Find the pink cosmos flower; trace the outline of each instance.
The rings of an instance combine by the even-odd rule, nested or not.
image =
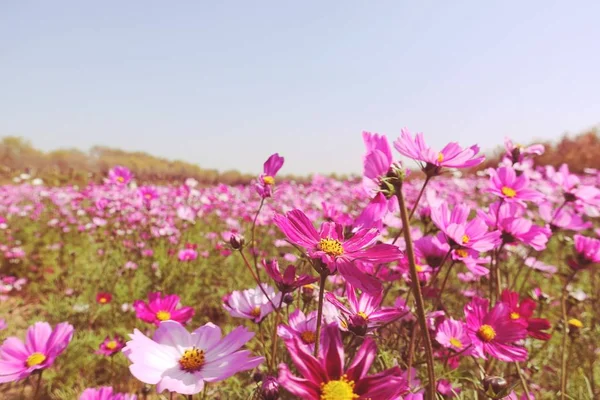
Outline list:
[[[544,153],[545,149],[544,145],[540,144],[536,144],[529,146],[525,146],[518,144],[515,145],[510,138],[506,137],[505,140],[505,148],[506,150],[505,157],[509,158],[513,164],[520,163],[524,160],[525,156],[534,155],[541,155]]]
[[[519,294],[508,290],[504,290],[501,295],[501,299],[510,309],[510,320],[519,321],[526,325],[528,336],[542,340],[550,340],[551,335],[542,331],[550,329],[551,325],[547,319],[539,318],[532,318],[534,312],[537,304],[534,300],[528,298],[524,299],[519,303]]]
[[[137,318],[148,323],[152,323],[158,326],[163,321],[172,320],[184,324],[188,322],[194,315],[194,309],[189,306],[178,308],[180,300],[179,296],[175,295],[163,295],[159,292],[155,292],[148,295],[148,303],[141,300],[134,301],[133,308],[135,309]]]
[[[151,204],[152,200],[157,199],[159,196],[157,191],[155,188],[148,186],[143,186],[138,189],[138,192],[140,197],[145,205],[147,206]]]
[[[525,265],[535,270],[536,270],[547,273],[548,274],[553,274],[557,272],[558,268],[555,266],[546,264],[543,262],[533,257],[527,257],[525,260]]]
[[[305,345],[309,347],[309,351],[312,353],[314,349],[314,344],[316,340],[317,314],[317,311],[313,311],[306,315],[299,309],[297,309],[289,315],[288,322],[289,325],[279,325],[277,329],[277,334],[285,340],[290,340],[297,336]]]
[[[577,270],[585,268],[593,264],[600,263],[600,240],[580,235],[574,235],[575,255],[567,261],[570,267]]]
[[[481,210],[477,210],[477,214],[491,227],[500,231],[503,244],[510,244],[522,243],[530,246],[534,249],[539,251],[544,250],[551,234],[550,228],[537,226],[531,220],[519,217],[523,211],[521,207],[514,203],[509,203],[495,202],[489,206],[489,211],[486,213]]]
[[[444,347],[452,349],[458,352],[469,351],[467,350],[471,345],[471,340],[468,334],[468,330],[466,324],[460,321],[457,321],[453,319],[446,319],[438,326],[435,340]]]
[[[336,270],[352,285],[364,291],[375,294],[383,289],[380,281],[360,270],[356,265],[355,260],[376,263],[384,263],[398,260],[402,255],[401,251],[395,246],[387,244],[375,244],[379,235],[377,229],[360,229],[349,239],[344,238],[342,225],[325,221],[318,233],[306,215],[301,210],[293,210],[284,215],[275,215],[274,222],[283,232],[291,242],[308,249],[308,254],[311,258],[321,260],[333,274]]]
[[[97,388],[89,388],[83,391],[78,400],[137,400],[137,396],[128,394],[120,393],[113,393],[113,388],[109,386]]]
[[[7,325],[8,326],[6,322],[3,318],[0,318],[0,331],[6,329]]]
[[[433,269],[441,267],[451,247],[447,243],[443,243],[438,236],[424,236],[414,241],[414,249],[415,255],[418,259],[419,265],[422,267],[429,267]]]
[[[257,323],[261,321],[281,303],[282,293],[275,293],[274,289],[266,284],[262,284],[262,291],[259,287],[247,289],[243,291],[234,291],[223,299],[223,307],[229,312],[231,316],[241,318],[250,319]],[[263,289],[267,295],[263,294]]]
[[[372,228],[383,229],[383,219],[388,212],[395,213],[398,209],[397,201],[393,195],[393,186],[385,183],[386,176],[392,167],[393,159],[390,146],[385,136],[368,132],[363,132],[363,138],[366,148],[366,152],[363,158],[363,177],[362,179],[363,187],[371,199],[370,202],[359,216],[354,223],[354,228],[361,228],[365,229]]]
[[[193,261],[197,259],[198,255],[197,251],[193,249],[189,249],[187,248],[179,251],[178,256],[179,261]]]
[[[56,357],[64,351],[70,342],[74,331],[73,326],[65,322],[58,324],[53,330],[49,324],[45,322],[37,322],[28,328],[26,336],[25,343],[16,337],[8,337],[0,347],[0,383],[12,382],[24,379],[36,371],[48,368],[53,364]]]
[[[394,143],[395,149],[400,153],[405,156],[426,164],[422,166],[423,171],[429,176],[439,175],[443,167],[450,168],[468,168],[476,166],[482,163],[486,157],[478,156],[479,150],[478,146],[474,145],[469,148],[463,149],[457,143],[453,142],[449,143],[439,152],[432,150],[424,141],[422,133],[417,133],[414,140],[409,131],[405,128],[401,130],[401,135]]]
[[[132,180],[133,176],[130,170],[125,167],[121,166],[116,166],[110,170],[108,175],[109,177],[109,181],[114,184],[121,186],[125,186]]]
[[[284,163],[284,158],[280,157],[278,153],[275,153],[268,158],[263,167],[263,174],[260,175],[258,179],[254,184],[255,189],[258,194],[263,198],[267,198],[272,196],[272,189],[275,184],[275,177],[278,171],[280,170]]]
[[[296,267],[290,264],[286,269],[282,275],[276,258],[271,260],[263,260],[263,266],[268,275],[275,281],[279,290],[285,293],[291,292],[302,286],[304,286],[316,282],[319,278],[308,275],[296,276]]]
[[[437,383],[437,391],[445,397],[443,398],[453,398],[458,397],[461,391],[461,387],[453,387],[450,381],[449,381],[445,379],[440,379]]]
[[[383,324],[390,322],[399,318],[408,313],[406,310],[394,307],[381,307],[381,303],[383,299],[383,291],[374,296],[366,292],[362,293],[358,299],[353,286],[347,283],[346,292],[349,307],[347,307],[332,293],[326,293],[325,298],[331,303],[339,309],[344,319],[342,325],[347,326],[349,330],[361,336]]]
[[[433,222],[443,233],[447,242],[453,249],[458,250],[462,249],[474,251],[478,253],[490,250],[497,246],[500,242],[500,232],[488,232],[488,228],[484,220],[480,217],[476,217],[469,221],[467,219],[470,212],[470,208],[462,205],[456,205],[452,211],[450,212],[446,203],[444,203],[437,209],[433,209],[431,213],[431,218]]]
[[[547,202],[540,205],[538,210],[539,212],[539,216],[549,225],[551,230],[555,231],[559,229],[577,231],[587,229],[593,225],[589,222],[584,222],[580,216],[566,207],[560,207],[556,209],[553,209],[552,204]]]
[[[525,202],[528,201],[536,202],[542,199],[543,195],[539,192],[533,189],[528,188],[529,184],[529,178],[524,174],[517,177],[515,170],[511,167],[505,166],[506,167],[501,167],[496,170],[490,170],[490,179],[488,192],[489,192],[502,198],[506,202],[516,202],[521,205],[526,206]]]
[[[472,354],[477,357],[486,359],[486,354],[505,362],[524,361],[527,359],[527,351],[524,347],[514,344],[527,336],[527,331],[526,326],[520,321],[511,319],[510,316],[511,311],[509,306],[501,302],[497,303],[489,312],[488,310],[489,300],[477,297],[474,297],[470,303],[465,306],[464,311],[465,312],[469,336],[473,345],[472,350]]]
[[[237,350],[255,335],[244,327],[239,326],[222,339],[221,328],[209,322],[190,333],[177,321],[163,321],[150,339],[137,329],[133,333],[123,352],[132,363],[130,370],[134,377],[145,383],[155,385],[158,393],[166,391],[192,395],[202,391],[206,382],[222,381],[239,372],[254,368],[264,361],[264,357],[252,357],[248,350]]]
[[[335,399],[339,398],[352,399],[368,399],[389,400],[396,399],[408,391],[408,386],[402,372],[397,366],[373,375],[367,375],[369,369],[376,356],[377,351],[375,342],[369,338],[365,339],[356,353],[354,360],[345,368],[345,354],[339,330],[335,324],[331,324],[324,327],[322,346],[320,350],[319,359],[313,356],[299,338],[294,338],[286,342],[287,349],[301,377],[294,376],[286,364],[279,364],[279,384],[297,398],[308,400]]]
[[[112,339],[108,335],[100,345],[98,350],[94,353],[107,356],[112,356],[117,353],[121,351],[121,349],[125,346],[125,342],[123,338],[117,335],[115,335]]]

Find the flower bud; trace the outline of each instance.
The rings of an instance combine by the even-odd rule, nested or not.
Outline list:
[[[505,392],[508,387],[508,382],[504,378],[496,376],[486,376],[483,380],[483,386],[486,394],[492,398],[496,398],[500,396]]]
[[[242,249],[245,243],[245,239],[242,235],[238,234],[232,234],[229,241],[231,246],[234,250],[237,250]]]
[[[261,382],[263,379],[263,375],[260,371],[256,371],[252,376],[253,381],[257,383]]]
[[[267,376],[263,381],[261,388],[261,395],[262,400],[275,400],[279,399],[280,386],[275,377]]]
[[[283,298],[283,302],[288,305],[292,304],[294,300],[294,298],[292,294],[288,293],[286,293]]]

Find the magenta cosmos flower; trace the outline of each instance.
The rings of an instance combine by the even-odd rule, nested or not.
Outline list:
[[[302,286],[304,286],[316,282],[318,278],[303,274],[304,275],[298,276],[296,274],[296,267],[293,265],[289,265],[285,270],[283,274],[281,273],[277,259],[272,260],[263,260],[263,266],[268,275],[276,282],[276,284],[280,291],[287,293],[291,292]]]
[[[490,170],[489,192],[500,197],[507,202],[516,202],[524,206],[526,201],[530,201],[535,202],[542,199],[542,194],[535,190],[529,188],[529,178],[524,174],[517,177],[516,172],[512,167],[504,166],[506,167],[501,167],[496,170]]]
[[[28,328],[26,336],[25,343],[16,337],[8,337],[0,347],[0,383],[17,381],[25,378],[36,371],[48,368],[52,365],[56,357],[64,351],[72,339],[74,328],[66,322],[60,323],[53,330],[49,324],[45,322],[38,322]]]
[[[299,398],[307,400],[362,399],[392,400],[396,399],[408,391],[408,386],[402,372],[397,366],[373,375],[367,375],[369,369],[376,356],[377,349],[374,340],[366,338],[358,350],[354,359],[345,370],[345,354],[339,330],[335,324],[331,324],[324,327],[322,346],[318,359],[314,357],[298,337],[285,342],[300,377],[294,376],[286,364],[279,364],[279,382],[283,388]]]
[[[467,168],[476,166],[482,163],[486,157],[478,156],[479,148],[477,144],[465,149],[461,148],[458,143],[452,142],[448,144],[439,152],[432,150],[424,141],[422,133],[417,133],[414,140],[409,131],[405,128],[401,130],[401,136],[394,142],[394,146],[397,151],[405,156],[426,164],[422,166],[423,171],[429,176],[439,175],[443,167],[450,168]]]
[[[278,172],[284,164],[284,158],[280,157],[278,153],[275,153],[268,158],[265,162],[263,166],[263,172],[255,183],[254,185],[255,189],[259,195],[263,198],[272,197],[272,189],[275,184],[275,177]]]
[[[528,335],[531,337],[541,340],[549,340],[552,336],[548,333],[543,331],[552,328],[549,320],[541,318],[533,318],[533,315],[536,308],[537,304],[533,299],[527,298],[519,302],[519,294],[508,290],[504,290],[501,296],[502,302],[506,304],[510,309],[510,318],[513,320],[519,320],[526,326]]]
[[[252,357],[248,350],[237,350],[255,335],[244,327],[238,327],[222,339],[221,328],[210,322],[190,333],[176,321],[163,321],[151,340],[137,329],[130,335],[131,339],[122,351],[132,363],[130,370],[134,377],[145,383],[157,385],[157,393],[166,391],[192,395],[203,390],[205,382],[217,382],[228,378],[238,372],[254,368],[264,361],[264,357]]]
[[[187,248],[179,251],[178,256],[179,261],[192,261],[196,260],[198,256],[198,252],[195,249]]]
[[[347,284],[346,292],[348,300],[348,308],[332,293],[326,293],[326,299],[336,307],[341,313],[343,317],[342,326],[346,327],[355,334],[362,335],[378,327],[383,324],[393,321],[408,313],[407,311],[394,307],[381,307],[381,303],[383,299],[383,292],[373,295],[363,292],[358,299],[355,290],[350,284]]]
[[[113,388],[109,386],[98,388],[89,388],[83,391],[78,400],[137,400],[137,396],[128,394],[120,393],[114,393]]]
[[[100,345],[96,353],[97,354],[108,356],[112,356],[117,353],[120,352],[125,345],[125,342],[123,338],[117,335],[112,338],[111,339],[108,335]]]
[[[183,323],[187,322],[194,316],[194,309],[191,307],[184,307],[178,308],[180,300],[179,296],[175,295],[163,295],[159,292],[148,294],[148,303],[141,300],[134,301],[133,306],[136,312],[136,316],[143,321],[158,325],[163,321],[171,320]]]
[[[125,167],[121,166],[116,166],[110,170],[108,175],[109,177],[109,181],[114,184],[121,186],[127,185],[132,179],[133,175],[130,170]]]
[[[379,231],[375,229],[360,229],[349,239],[344,238],[342,225],[330,222],[323,223],[318,233],[306,215],[301,210],[293,210],[284,215],[275,215],[274,222],[283,232],[291,242],[307,249],[308,254],[311,258],[321,260],[333,274],[336,270],[350,283],[361,290],[371,293],[377,293],[383,289],[380,281],[359,269],[354,261],[361,261],[375,263],[383,263],[396,261],[403,255],[397,246],[386,244],[375,244],[379,235]]]
[[[527,350],[523,347],[515,343],[522,340],[527,336],[527,325],[517,319],[510,319],[511,310],[509,306],[502,302],[498,303],[488,312],[489,299],[474,297],[470,303],[466,305],[464,310],[466,318],[469,335],[473,345],[472,354],[477,357],[486,359],[486,354],[505,362],[524,361],[527,359]]]

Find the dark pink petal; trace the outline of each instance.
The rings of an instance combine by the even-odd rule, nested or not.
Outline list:
[[[375,359],[377,352],[377,347],[373,340],[369,338],[366,338],[358,350],[351,364],[346,372],[348,379],[356,382],[363,378],[368,372],[371,365]]]
[[[382,291],[382,285],[379,280],[359,270],[353,262],[345,259],[338,259],[336,262],[337,269],[346,280],[349,283],[353,286],[363,291],[374,294],[378,293]]]

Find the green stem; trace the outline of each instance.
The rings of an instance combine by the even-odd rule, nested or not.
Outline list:
[[[422,186],[418,196],[408,217],[409,222],[412,218],[413,214],[414,214],[422,196],[426,187],[428,183],[432,177],[431,176],[427,176]],[[403,225],[402,227],[392,242],[392,244],[395,244],[396,242],[403,233],[405,226],[403,221]],[[397,190],[399,190],[398,187]]]
[[[277,332],[277,328],[281,319],[281,308],[283,301],[284,293],[282,293],[278,308],[276,310],[276,318],[273,329],[272,338],[272,344],[271,357],[270,361],[269,370],[272,371],[276,363],[277,345],[278,337]]]
[[[568,293],[567,287],[570,284],[574,277],[576,272],[572,272],[566,282],[563,288],[561,299],[561,305],[563,324],[563,331],[561,356],[562,360],[561,365],[561,400],[566,400],[567,375],[567,343],[568,331],[567,312],[566,301]]]
[[[40,391],[42,379],[43,370],[40,370],[40,371],[34,394],[33,398],[35,399],[39,399],[38,398]]]
[[[320,280],[319,295],[318,306],[317,323],[314,353],[313,353],[315,357],[318,357],[318,353],[320,341],[323,309],[323,305],[325,286],[327,274],[324,270],[320,274]]]
[[[418,276],[412,240],[409,227],[409,218],[402,190],[401,184],[396,186],[396,194],[399,204],[401,217],[404,229],[404,237],[406,244],[406,255],[407,253],[410,269],[411,283],[416,304],[417,318],[423,335],[425,348],[428,380],[427,400],[433,400],[436,392],[436,381],[435,377],[433,353],[431,340],[428,329],[425,312],[425,307]]]

